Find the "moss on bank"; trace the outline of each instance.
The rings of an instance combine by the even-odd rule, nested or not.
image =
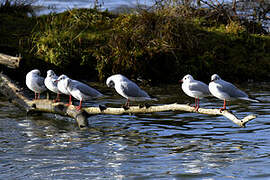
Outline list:
[[[103,80],[113,73],[122,73],[132,78],[141,77],[157,83],[174,83],[185,74],[189,73],[207,82],[212,73],[217,73],[228,80],[246,80],[251,79],[260,81],[269,79],[270,61],[270,39],[269,35],[251,33],[250,27],[241,23],[236,19],[228,19],[214,16],[206,16],[206,9],[183,9],[183,7],[157,10],[151,12],[143,11],[135,14],[120,14],[116,15],[108,12],[102,12],[91,9],[77,9],[58,14],[51,14],[38,17],[20,17],[4,14],[9,17],[1,16],[1,21],[5,26],[0,32],[1,40],[8,38],[0,43],[0,47],[11,47],[8,51],[12,50],[25,56],[33,58],[28,68],[42,61],[52,65],[60,71],[67,72],[73,77],[77,77]],[[23,20],[15,29],[13,22]],[[5,18],[14,18],[14,21],[6,21]],[[255,27],[260,29],[259,24]]]

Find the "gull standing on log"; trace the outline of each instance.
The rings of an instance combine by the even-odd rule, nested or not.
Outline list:
[[[208,96],[211,96],[211,94],[209,90],[208,85],[200,81],[194,79],[191,75],[188,74],[184,76],[183,79],[180,80],[181,83],[182,81],[182,89],[186,95],[190,96],[191,97],[195,98],[195,111],[198,111],[199,107],[199,99],[201,99]]]
[[[34,69],[27,73],[26,78],[26,83],[27,87],[35,93],[35,100],[40,98],[40,93],[41,93],[47,90],[47,89],[44,83],[44,78],[39,75],[41,74],[40,71],[38,69]]]
[[[120,74],[115,74],[117,75],[113,75],[107,78],[106,83],[107,86],[111,88],[115,88],[116,92],[122,96],[127,99],[127,101],[125,105],[125,109],[129,107],[129,101],[137,101],[156,100],[152,98],[143,90],[135,83],[124,76]]]
[[[57,87],[58,89],[62,94],[69,95],[69,103],[65,105],[67,105],[68,106],[72,104],[72,98],[71,94],[67,89],[67,79],[69,79],[68,76],[67,76],[63,74],[59,76],[57,80],[54,81],[57,82]]]
[[[80,101],[79,107],[78,105],[76,108],[78,110],[80,110],[82,106],[82,101],[100,97],[105,96],[97,90],[83,83],[76,80],[73,80],[69,78],[68,78],[64,80],[67,81],[67,89],[71,95],[75,98]]]
[[[47,75],[44,82],[46,87],[51,91],[57,94],[57,96],[55,100],[53,101],[56,102],[60,101],[60,100],[59,96],[61,92],[58,89],[56,79],[57,81],[58,77],[54,72],[53,70],[48,70],[47,73]]]
[[[222,80],[217,74],[213,74],[211,77],[211,81],[209,84],[209,89],[212,95],[219,99],[223,100],[224,102],[223,108],[220,109],[222,110],[226,110],[226,101],[229,101],[237,99],[245,100],[255,102],[260,102],[257,100],[249,98],[247,94],[239,89],[235,86],[229,82]]]

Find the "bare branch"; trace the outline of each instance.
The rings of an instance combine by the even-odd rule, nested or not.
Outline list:
[[[227,118],[233,122],[234,123],[241,127],[245,127],[245,124],[251,120],[256,118],[256,116],[254,115],[249,115],[243,118],[244,119],[239,119],[232,113],[226,110],[224,111],[220,111],[220,109],[209,109],[199,108],[198,111],[195,111],[195,108],[188,105],[173,103],[175,104],[160,105],[141,108],[138,106],[133,106],[129,108],[131,109],[126,110],[122,108],[108,108],[102,111],[100,108],[96,107],[90,107],[84,108],[84,112],[85,111],[89,114],[93,115],[94,114],[111,114],[115,115],[130,114],[155,113],[154,112],[175,111],[189,112],[196,113],[211,115],[218,116],[223,116]]]

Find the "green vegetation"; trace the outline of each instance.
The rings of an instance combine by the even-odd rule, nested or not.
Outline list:
[[[121,73],[133,78],[140,77],[151,80],[156,83],[174,83],[184,75],[188,73],[207,81],[213,73],[217,73],[228,80],[246,80],[251,79],[259,81],[269,79],[270,59],[270,36],[264,32],[262,26],[258,23],[243,21],[208,9],[198,8],[190,8],[180,5],[147,11],[142,10],[136,13],[122,14],[115,14],[108,12],[102,12],[95,9],[77,9],[58,14],[52,14],[35,17],[19,16],[13,12],[0,10],[0,24],[1,28],[0,33],[0,45],[2,53],[16,54],[20,53],[28,61],[26,69],[30,69],[34,66],[38,67],[45,62],[62,71],[85,78],[104,80],[108,76],[115,73]]]
[[[83,75],[86,71],[89,77],[97,76],[96,69],[97,61],[95,55],[99,48],[107,42],[111,30],[111,26],[114,15],[107,12],[99,12],[96,10],[90,9],[81,9],[77,10],[67,11],[60,14],[52,14],[40,17],[37,20],[37,24],[34,29],[32,36],[33,48],[32,52],[36,55],[48,62],[60,67],[61,70],[69,71],[73,72],[77,70],[77,76],[79,72]]]

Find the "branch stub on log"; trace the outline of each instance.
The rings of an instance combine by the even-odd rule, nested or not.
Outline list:
[[[0,64],[1,64],[8,67],[9,68],[15,69],[19,67],[20,62],[22,58],[21,57],[17,57],[11,56],[1,53],[0,54]]]

